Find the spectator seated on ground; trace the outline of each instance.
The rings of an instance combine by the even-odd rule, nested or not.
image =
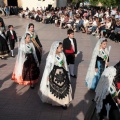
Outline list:
[[[81,25],[82,33],[87,33],[89,25],[89,22],[87,18],[85,17],[84,16],[83,25],[82,27]]]
[[[111,28],[110,28],[112,23],[111,20],[112,22],[111,18],[107,18],[106,20],[105,31],[103,31],[103,36],[108,38],[109,37],[111,32]]]
[[[95,34],[95,32],[98,26],[97,24],[96,17],[95,19],[94,17],[92,22],[89,21],[89,26],[91,23],[91,27],[88,28],[89,33]]]
[[[37,14],[35,19],[37,22],[41,22],[42,20],[42,15],[40,11],[37,11]]]
[[[115,30],[112,30],[111,32],[110,39],[117,42],[120,42],[120,21],[119,19],[116,23],[116,25]]]
[[[62,28],[64,28],[64,30],[67,26],[68,21],[69,23],[69,15],[68,14],[64,16],[64,22],[62,24]]]
[[[111,39],[111,40],[120,41],[119,39],[120,37],[120,30],[119,26],[120,26],[118,21],[120,21],[120,11],[116,10],[118,9],[114,9],[111,11],[108,9],[99,9],[99,10],[95,8],[91,9],[73,8],[53,8],[53,7],[49,9],[44,7],[43,9],[41,8],[42,9],[37,8],[35,12],[35,10],[30,11],[29,8],[27,8],[21,12],[19,14],[20,17],[33,19],[34,20],[37,22],[41,22],[47,24],[52,23],[50,24],[55,24],[56,27],[63,28],[65,29],[66,28],[72,29],[77,32],[79,32],[79,30],[82,30],[83,33],[87,33],[95,35],[99,38],[102,37],[107,37]]]
[[[73,29],[73,27],[74,21],[72,17],[69,17],[69,19],[67,23],[66,22],[66,27],[69,29]]]
[[[49,24],[51,22],[51,18],[52,16],[50,12],[48,11],[47,10],[46,15],[44,19],[44,22],[45,24]]]
[[[79,29],[81,25],[80,20],[81,22],[80,17],[81,16],[77,15],[74,17],[75,21],[74,19],[74,24],[73,28],[75,32],[77,32],[81,29]]]
[[[60,24],[59,28],[62,28],[63,23],[64,25],[65,20],[65,16],[66,15],[62,14],[60,16]]]

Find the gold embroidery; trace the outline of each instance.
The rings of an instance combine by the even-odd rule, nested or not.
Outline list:
[[[36,46],[40,53],[42,53],[42,49],[41,48],[38,44],[34,38],[31,38],[32,41],[35,46]]]

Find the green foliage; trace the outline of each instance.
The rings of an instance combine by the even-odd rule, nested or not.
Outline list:
[[[82,2],[86,0],[78,0],[78,2]]]
[[[90,0],[72,0],[72,3],[81,2],[85,2]]]
[[[98,4],[99,3],[100,3],[105,7],[118,6],[120,4],[120,0],[90,0],[91,5],[97,6]]]
[[[76,0],[72,0],[72,4],[75,4],[76,2]]]
[[[104,5],[102,6],[110,7],[116,5],[116,0],[98,0]]]
[[[94,6],[96,6],[99,2],[99,0],[90,0],[90,4]]]

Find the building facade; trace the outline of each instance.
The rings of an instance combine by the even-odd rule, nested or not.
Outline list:
[[[67,1],[69,0],[0,0],[1,2],[0,3],[3,2],[4,2],[5,5],[12,6],[17,6],[21,7],[22,5],[23,9],[26,9],[26,7],[29,7],[29,9],[33,9],[34,7],[34,9],[38,7],[43,7],[41,8],[48,7],[50,5],[51,6],[52,4],[52,7],[65,7],[67,5]]]
[[[4,6],[4,4],[3,0],[0,0],[0,6]]]

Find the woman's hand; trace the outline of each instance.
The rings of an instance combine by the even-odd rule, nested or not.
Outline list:
[[[97,73],[98,72],[98,68],[95,68],[95,72]]]
[[[108,67],[108,61],[106,64],[106,67]]]
[[[77,54],[75,54],[75,59],[77,56]]]
[[[117,99],[117,103],[120,104],[120,99],[118,97]]]

